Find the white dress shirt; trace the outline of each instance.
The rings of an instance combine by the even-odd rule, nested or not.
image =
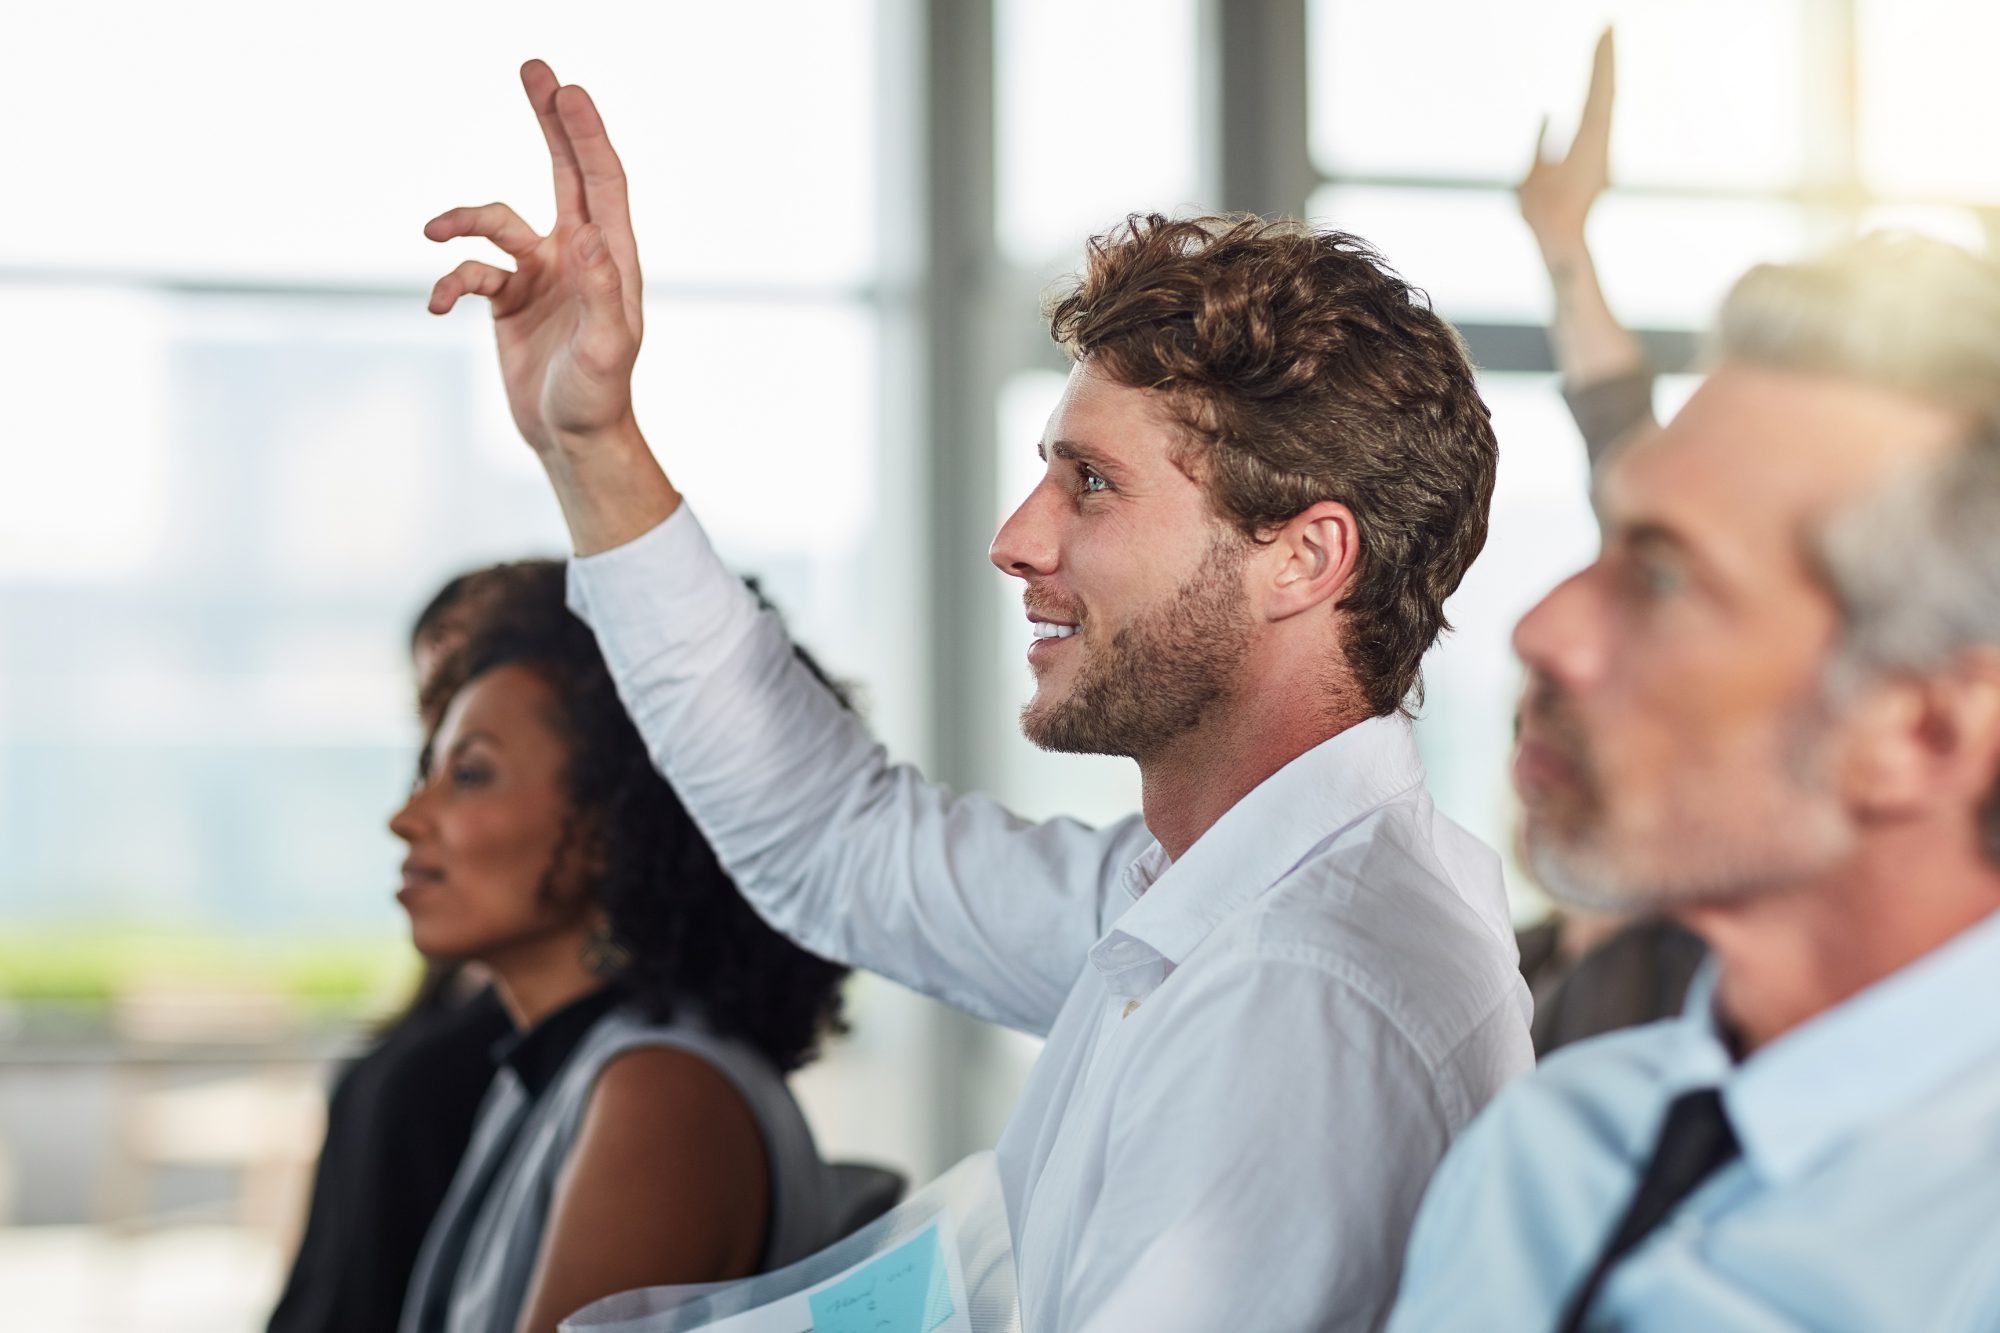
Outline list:
[[[1292,761],[1235,806],[1174,863],[1134,817],[1097,831],[1067,818],[1033,824],[978,796],[959,796],[888,760],[863,727],[799,666],[781,629],[723,566],[688,508],[625,547],[571,563],[571,606],[594,627],[622,695],[654,758],[747,896],[776,927],[816,953],[873,970],[987,1019],[1048,1038],[999,1146],[1027,1332],[1371,1329],[1385,1318],[1416,1204],[1450,1140],[1506,1081],[1531,1066],[1527,992],[1519,976],[1496,857],[1432,808],[1406,721],[1393,717],[1359,724]]]
[[[1736,1063],[1715,1020],[1713,960],[1691,988],[1684,1017],[1568,1046],[1504,1096],[1452,1152],[1423,1206],[1392,1328],[1410,1333],[1552,1328],[1628,1204],[1672,1100],[1689,1091],[1716,1087],[1743,1154],[1700,1185],[1657,1230],[1612,1269],[1592,1306],[1588,1327],[1643,1333],[1776,1333],[1788,1329],[1827,1333],[1987,1333],[2000,1328],[2000,913]]]

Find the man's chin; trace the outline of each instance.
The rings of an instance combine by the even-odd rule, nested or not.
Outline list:
[[[1045,688],[1039,688],[1019,713],[1019,726],[1024,738],[1041,749],[1065,753],[1068,748],[1061,743],[1068,728],[1064,719],[1061,699],[1051,697],[1051,692]]]
[[[1061,665],[1033,665],[1035,687],[1028,701],[1023,705],[1019,716],[1023,732],[1031,740],[1035,739],[1035,731],[1063,727],[1065,713],[1074,705],[1075,689],[1070,673]]]
[[[1021,710],[1019,721],[1023,736],[1039,749],[1053,753],[1129,757],[1129,751],[1110,744],[1109,740],[1077,713],[1072,696],[1067,694],[1057,695],[1042,689]]]
[[[1629,867],[1594,841],[1572,829],[1556,830],[1545,815],[1529,814],[1523,838],[1529,864],[1537,883],[1550,897],[1565,906],[1597,913],[1638,914],[1658,905],[1656,895],[1635,886]]]
[[[1729,907],[1767,895],[1795,881],[1795,874],[1768,867],[1729,863],[1705,865],[1691,852],[1672,853],[1663,848],[1613,850],[1591,839],[1566,839],[1530,835],[1526,840],[1529,863],[1536,880],[1552,899],[1566,907],[1599,914],[1638,917],[1676,914],[1686,909]]]

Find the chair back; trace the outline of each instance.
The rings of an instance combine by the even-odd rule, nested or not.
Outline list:
[[[833,1225],[828,1243],[846,1237],[885,1214],[903,1199],[907,1185],[905,1177],[893,1170],[861,1163],[841,1162],[828,1165],[831,1179],[829,1212]]]

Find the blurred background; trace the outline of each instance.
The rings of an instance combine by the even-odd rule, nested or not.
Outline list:
[[[439,321],[423,310],[430,282],[458,260],[419,234],[445,206],[506,198],[539,226],[550,217],[544,150],[513,73],[532,54],[594,91],[631,173],[650,304],[640,417],[731,561],[762,578],[804,642],[851,681],[890,748],[956,786],[989,789],[1025,813],[1114,818],[1138,806],[1129,764],[1039,755],[1014,730],[1028,683],[1017,591],[984,558],[993,527],[1038,475],[1035,444],[1064,374],[1037,307],[1092,234],[1134,210],[1241,209],[1302,214],[1369,237],[1461,327],[1481,365],[1503,445],[1491,543],[1451,608],[1458,632],[1431,658],[1420,736],[1440,804],[1498,847],[1513,837],[1504,766],[1516,674],[1506,636],[1519,612],[1593,549],[1583,454],[1550,372],[1545,278],[1511,195],[1545,114],[1559,149],[1581,102],[1596,33],[1615,21],[1621,59],[1612,192],[1592,221],[1605,286],[1665,370],[1662,413],[1688,393],[1703,324],[1737,273],[1877,225],[1915,226],[1981,249],[2000,232],[2000,112],[1989,83],[2000,10],[1980,0],[872,0],[436,5],[354,0],[333,9],[107,0],[10,9],[0,108],[0,316],[0,1290],[21,1327],[224,1330],[259,1328],[297,1235],[329,1068],[405,997],[417,974],[393,894],[400,851],[384,824],[408,786],[417,740],[405,657],[409,619],[447,575],[490,560],[566,550],[554,504],[506,415],[481,302]],[[995,1137],[1035,1046],[866,978],[851,991],[855,1031],[798,1083],[828,1154],[888,1162],[920,1181]]]

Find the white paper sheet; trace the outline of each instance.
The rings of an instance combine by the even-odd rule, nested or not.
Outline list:
[[[734,1284],[656,1288],[618,1295],[584,1308],[562,1324],[563,1333],[837,1333],[1020,1333],[1010,1237],[992,1155],[984,1152],[965,1160],[887,1215],[830,1248],[785,1269]]]

